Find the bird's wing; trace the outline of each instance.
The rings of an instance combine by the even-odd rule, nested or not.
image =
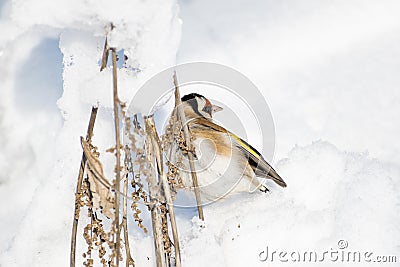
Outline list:
[[[220,126],[205,118],[196,118],[195,122],[197,127],[202,127],[229,134],[233,140],[237,143],[241,151],[248,157],[248,161],[256,176],[263,177],[271,179],[279,185],[283,187],[287,186],[283,180],[277,173],[266,161],[258,151],[241,138],[225,129],[224,127]]]
[[[199,117],[194,119],[192,123],[196,125],[196,127],[204,128],[209,130],[211,129],[220,132],[225,133],[229,133],[225,128],[214,123],[210,120],[203,117]],[[189,121],[189,127],[191,123]]]
[[[236,135],[232,133],[230,133],[233,139],[237,142],[239,147],[244,154],[248,157],[248,161],[256,176],[263,177],[271,179],[279,185],[283,187],[287,186],[283,180],[266,160],[262,156],[259,152],[245,141]]]

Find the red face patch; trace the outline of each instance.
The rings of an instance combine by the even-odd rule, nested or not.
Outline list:
[[[204,109],[203,107],[203,111],[207,112],[210,116],[211,118],[212,116],[212,106],[211,102],[207,99],[205,98],[206,103]]]

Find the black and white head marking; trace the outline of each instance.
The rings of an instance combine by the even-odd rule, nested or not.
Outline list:
[[[196,93],[192,93],[182,97],[181,99],[183,102],[187,102],[192,108],[194,112],[200,116],[208,118],[212,118],[213,107],[211,103],[208,99],[201,95]]]

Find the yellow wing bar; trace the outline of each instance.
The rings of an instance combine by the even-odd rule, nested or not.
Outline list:
[[[246,142],[239,137],[232,133],[229,134],[234,138],[234,139],[238,141],[240,145],[244,148],[250,153],[258,159],[260,159],[260,155],[258,151],[257,151],[253,148]]]

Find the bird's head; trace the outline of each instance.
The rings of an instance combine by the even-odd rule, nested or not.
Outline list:
[[[208,99],[201,95],[196,93],[192,93],[187,95],[186,95],[181,98],[183,106],[184,106],[185,115],[192,118],[200,116],[210,119],[212,118],[213,114],[217,112],[222,110],[223,108],[216,105],[213,105]]]

